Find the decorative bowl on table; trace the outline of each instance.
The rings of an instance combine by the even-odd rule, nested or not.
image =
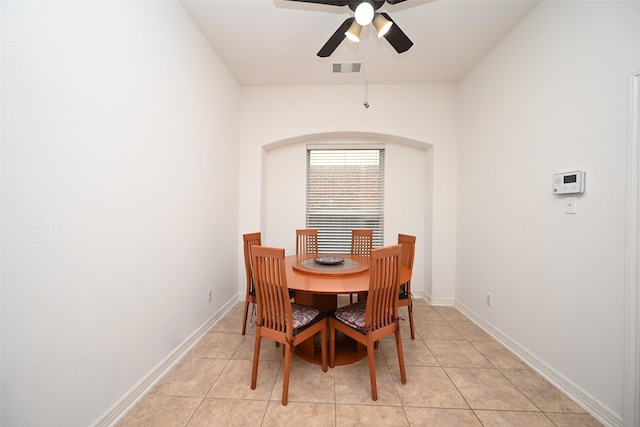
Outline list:
[[[344,258],[336,256],[322,256],[314,258],[315,263],[323,265],[335,265],[340,264],[344,262]]]

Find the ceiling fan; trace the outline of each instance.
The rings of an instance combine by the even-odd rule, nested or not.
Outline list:
[[[379,38],[384,37],[398,53],[403,53],[410,49],[413,45],[413,43],[391,18],[386,12],[376,12],[385,2],[385,0],[289,0],[292,1],[304,2],[336,6],[347,6],[355,13],[355,17],[351,17],[346,19],[324,45],[316,55],[320,57],[329,57],[346,37],[353,41],[359,42],[361,29],[365,26],[371,23],[375,28]],[[397,4],[407,0],[386,0],[387,4]]]

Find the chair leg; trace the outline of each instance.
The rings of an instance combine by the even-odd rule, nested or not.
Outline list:
[[[292,346],[289,344],[283,344],[283,347],[285,347],[284,374],[283,384],[282,401],[282,405],[286,406],[288,402],[288,393],[290,376],[291,364]]]
[[[254,348],[253,363],[252,375],[251,384],[251,389],[254,390],[256,389],[259,359],[261,339],[261,328],[257,327],[256,331],[256,335]]]
[[[405,368],[403,352],[401,336],[399,330],[398,326],[395,336],[397,351],[400,370],[402,384],[406,384],[406,372]]]
[[[335,338],[336,330],[332,319],[328,319],[329,329],[329,340],[330,344],[329,349],[329,366],[332,368],[336,367],[335,366]]]
[[[377,400],[377,388],[375,368],[374,343],[370,335],[367,338],[367,350],[370,378],[372,396],[372,400],[375,401]]]
[[[244,312],[242,328],[242,335],[245,335],[246,331],[247,319],[248,313],[249,301],[247,298],[245,301],[244,308]]]
[[[323,323],[324,321],[325,323],[324,327],[321,330],[321,352],[322,366],[323,372],[327,372],[327,350],[326,346],[327,334],[327,319],[323,319]]]
[[[410,296],[410,298],[408,307],[409,321],[410,323],[411,339],[415,339],[414,319],[413,316],[412,301]]]

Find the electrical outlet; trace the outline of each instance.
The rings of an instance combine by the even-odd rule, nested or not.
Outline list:
[[[213,290],[209,289],[207,295],[207,301],[210,302],[212,301],[212,291]]]
[[[486,296],[486,303],[488,306],[492,306],[492,295],[491,293],[487,293]]]

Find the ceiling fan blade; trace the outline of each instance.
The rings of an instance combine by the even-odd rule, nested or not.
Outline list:
[[[407,0],[387,0],[385,1],[389,4],[395,4],[400,3],[405,1]]]
[[[413,45],[413,43],[407,36],[391,18],[387,13],[383,12],[380,14],[393,23],[393,24],[389,30],[384,36],[394,49],[399,53],[405,52],[410,49]]]
[[[348,5],[349,1],[347,0],[288,0],[291,1],[304,2],[320,4],[336,6],[344,6]],[[405,0],[400,0],[403,1]]]
[[[325,44],[320,50],[317,54],[317,56],[322,57],[327,57],[331,55],[346,36],[345,37],[345,33],[349,28],[355,20],[354,16],[346,19]]]

